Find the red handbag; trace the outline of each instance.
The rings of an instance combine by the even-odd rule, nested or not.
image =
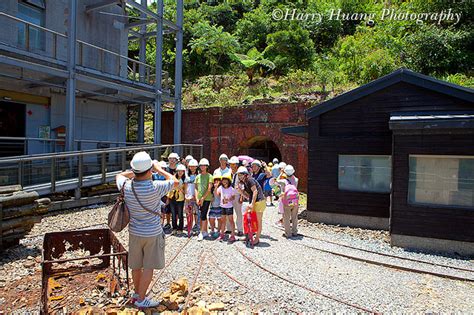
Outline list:
[[[244,214],[243,220],[244,226],[244,233],[247,234],[252,234],[257,232],[258,230],[258,220],[257,215],[255,211],[246,211]]]

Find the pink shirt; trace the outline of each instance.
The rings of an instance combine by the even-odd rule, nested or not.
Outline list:
[[[221,197],[221,201],[220,206],[224,208],[232,208],[233,206],[233,201],[229,200],[234,196],[234,198],[236,194],[236,190],[232,187],[225,188],[222,186],[221,185],[218,189],[218,193],[219,193]],[[224,204],[224,199],[227,199],[227,202],[225,203]]]

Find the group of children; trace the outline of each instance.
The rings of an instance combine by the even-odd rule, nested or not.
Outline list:
[[[265,197],[267,206],[273,205],[272,200],[274,195],[276,200],[280,199],[278,205],[279,211],[282,215],[282,223],[285,223],[285,205],[282,199],[288,199],[283,196],[287,184],[293,187],[297,187],[297,179],[294,175],[293,167],[277,161],[268,165],[257,160],[247,163],[234,156],[229,160],[225,153],[219,157],[220,167],[211,175],[209,171],[209,161],[204,158],[198,162],[191,155],[180,161],[177,153],[171,153],[168,158],[168,164],[162,160],[162,167],[168,172],[176,176],[179,181],[179,186],[162,199],[163,224],[165,230],[172,230],[172,234],[183,234],[184,222],[184,214],[186,214],[186,225],[188,237],[197,234],[198,240],[209,239],[215,239],[232,243],[236,241],[236,229],[238,236],[242,236],[244,231],[244,223],[251,224],[251,216],[245,217],[246,212],[252,212],[247,206],[243,191],[243,183],[238,180],[237,167],[244,166],[261,187]],[[296,233],[297,220],[293,214],[294,211],[297,215],[297,203],[295,212],[292,207],[290,216],[293,223],[292,236]],[[153,174],[154,180],[160,180],[159,175]],[[226,230],[231,233],[227,239]],[[286,177],[291,177],[292,181],[288,181]],[[236,213],[236,222],[233,220]],[[292,173],[288,176],[285,172]],[[253,216],[253,221],[257,220]]]

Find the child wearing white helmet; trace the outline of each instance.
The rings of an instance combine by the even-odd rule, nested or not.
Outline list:
[[[235,197],[233,201],[233,206],[234,212],[236,216],[236,220],[235,220],[238,233],[237,236],[243,236],[243,223],[242,202],[240,193],[236,189],[239,183],[237,172],[240,162],[237,156],[232,156],[229,161],[230,166],[231,170],[232,182],[232,186],[235,190]],[[227,224],[227,229],[231,228],[230,224]]]
[[[208,225],[207,218],[210,205],[212,198],[211,190],[213,185],[213,176],[208,172],[209,168],[209,161],[204,158],[199,161],[199,166],[201,173],[196,177],[195,184],[195,196],[198,208],[199,207],[201,223],[200,229],[200,233],[198,236],[198,241],[202,241],[206,237],[208,236]]]
[[[199,231],[198,221],[200,220],[197,206],[195,194],[195,180],[198,174],[198,163],[195,159],[191,159],[188,164],[188,171],[185,183],[185,202],[184,207],[186,215],[187,223],[188,237],[191,237],[192,231],[197,232]],[[192,224],[195,223],[195,225]]]
[[[177,233],[180,234],[183,232],[184,218],[183,212],[185,197],[184,189],[184,185],[186,178],[186,169],[183,164],[179,164],[176,169],[175,177],[178,179],[179,183],[178,187],[177,187],[168,194],[168,198],[171,212],[172,216],[172,233],[175,234]]]
[[[179,161],[179,157],[178,154],[173,152],[168,157],[168,162],[169,162],[165,170],[169,173],[173,175],[176,173],[176,169]],[[171,210],[170,201],[169,197],[166,197],[166,201],[165,203],[166,205],[163,212],[164,212],[166,219],[166,224],[163,228],[168,232],[171,228],[171,223],[170,225],[171,217]]]
[[[189,162],[194,159],[191,155],[187,155],[185,159],[184,160],[184,164],[187,169],[189,166]]]

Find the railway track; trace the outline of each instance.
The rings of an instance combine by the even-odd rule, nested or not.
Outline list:
[[[379,314],[379,312],[375,311],[353,303],[345,301],[322,292],[311,288],[287,278],[265,267],[246,254],[240,249],[234,245],[234,247],[243,257],[256,266],[266,272],[279,279],[317,295],[322,296],[326,298],[336,302],[367,313],[375,314]]]
[[[321,238],[298,233],[305,238],[316,240],[320,242],[329,244],[352,250],[388,258],[393,259],[397,259],[401,261],[415,262],[415,263],[427,265],[434,267],[440,267],[456,271],[467,272],[472,273],[472,278],[459,275],[455,275],[447,273],[432,271],[409,267],[398,264],[389,263],[348,254],[335,251],[298,242],[295,242],[295,244],[311,249],[323,252],[358,261],[404,271],[422,274],[427,274],[447,279],[474,282],[474,269],[470,269],[436,263],[389,254],[377,252],[332,241]]]

